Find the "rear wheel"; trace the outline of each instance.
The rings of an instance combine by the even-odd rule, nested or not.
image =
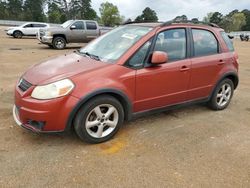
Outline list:
[[[23,34],[21,31],[14,31],[13,36],[15,38],[22,38]]]
[[[233,95],[234,89],[234,85],[232,81],[233,80],[228,79],[224,79],[218,84],[209,102],[208,103],[209,107],[214,110],[222,110],[226,108],[229,104]]]
[[[65,48],[66,46],[66,40],[62,37],[55,37],[53,40],[53,48],[58,49],[60,50]]]
[[[121,126],[124,120],[124,111],[122,106],[118,100],[111,96],[104,95],[95,98],[84,104],[77,114],[74,123],[74,127],[76,132],[80,139],[86,142],[91,143],[99,143],[104,142],[110,139],[117,133]]]

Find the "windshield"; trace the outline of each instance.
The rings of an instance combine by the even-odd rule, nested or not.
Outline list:
[[[98,38],[89,44],[85,47],[81,49],[80,48],[80,53],[90,55],[97,57],[98,57],[99,60],[112,63],[116,61],[118,59],[134,44],[145,35],[152,29],[151,27],[135,26],[129,25],[125,25],[127,26],[122,26],[115,29]]]
[[[71,25],[73,21],[72,20],[68,20],[70,21],[67,21],[62,24],[61,23],[61,27],[66,28],[70,25]]]

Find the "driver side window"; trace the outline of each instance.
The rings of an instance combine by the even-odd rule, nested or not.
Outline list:
[[[185,29],[181,29],[183,28],[179,29],[173,29],[164,31],[158,34],[156,42],[154,51],[162,51],[167,53],[169,61],[174,61],[181,60],[186,58],[186,33]]]
[[[151,44],[151,40],[150,40],[144,44],[132,57],[133,58],[130,58],[127,64],[130,67],[134,68],[138,68],[142,67],[146,57],[149,50],[149,48]]]
[[[84,25],[82,21],[77,21],[73,24],[71,25],[76,27],[75,28],[76,30],[80,30],[84,29]]]

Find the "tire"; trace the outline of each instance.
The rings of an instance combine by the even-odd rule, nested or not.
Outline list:
[[[62,50],[63,49],[66,47],[66,40],[62,37],[56,37],[53,39],[53,43],[52,41],[53,45],[52,43],[54,49]]]
[[[22,38],[23,34],[21,31],[14,31],[13,36],[15,38]]]
[[[211,109],[216,110],[222,110],[226,108],[229,104],[233,96],[234,89],[234,85],[232,81],[232,80],[225,78],[227,79],[222,80],[216,87],[209,102],[208,101],[208,105]]]
[[[76,133],[81,140],[85,142],[95,144],[107,141],[109,140],[117,133],[124,121],[124,110],[120,102],[115,98],[111,96],[107,95],[103,95],[95,98],[91,100],[82,106],[76,115],[74,122],[74,128]]]

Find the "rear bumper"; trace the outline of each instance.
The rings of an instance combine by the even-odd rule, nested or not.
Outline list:
[[[27,91],[22,93],[17,86],[15,93],[15,104],[13,108],[13,117],[17,125],[34,132],[62,132],[65,130],[68,119],[71,112],[75,105],[78,103],[79,99],[70,95],[64,97],[48,100],[38,100],[31,97],[30,98],[30,94],[33,89],[31,88]]]

